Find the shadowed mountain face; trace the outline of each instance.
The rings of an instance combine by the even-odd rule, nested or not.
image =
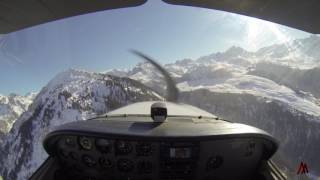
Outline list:
[[[25,179],[31,175],[45,159],[47,155],[42,147],[42,141],[46,134],[56,126],[69,122],[87,119],[134,102],[154,100],[159,100],[161,97],[139,82],[126,78],[121,78],[108,75],[99,74],[73,70],[69,70],[58,75],[43,88],[27,111],[23,113],[15,123],[10,132],[4,137],[4,141],[1,145],[0,152],[0,165],[1,163],[0,173],[4,179]]]

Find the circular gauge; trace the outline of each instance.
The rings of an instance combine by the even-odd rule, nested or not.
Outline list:
[[[99,160],[100,166],[106,169],[108,169],[112,168],[113,164],[111,160],[103,157],[99,158]]]
[[[75,138],[71,136],[69,136],[65,137],[64,141],[65,139],[65,144],[69,146],[70,147],[75,147],[76,143]]]
[[[126,172],[132,171],[134,167],[134,164],[131,160],[127,159],[119,159],[117,163],[117,168],[118,166],[119,171]]]
[[[86,137],[80,137],[79,139],[79,143],[82,149],[89,150],[91,150],[93,145],[92,146],[92,142],[91,139],[90,139]]]
[[[136,146],[136,152],[138,156],[147,156],[151,155],[152,151],[152,147],[151,144],[147,143],[138,143]]]
[[[105,139],[98,139],[97,141],[96,139],[96,144],[97,150],[98,148],[100,152],[104,153],[108,153],[112,150],[111,149],[112,146],[110,141]]]
[[[121,155],[128,154],[132,151],[132,146],[129,142],[123,141],[117,141],[115,144],[115,149],[117,154],[123,154]]]

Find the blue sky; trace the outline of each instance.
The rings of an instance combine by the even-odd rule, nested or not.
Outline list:
[[[163,64],[186,58],[194,59],[211,53],[225,50],[233,45],[240,46],[250,51],[254,51],[261,47],[294,39],[308,37],[308,33],[256,19],[213,10],[170,5],[157,1],[151,1],[139,7],[112,10],[74,17],[41,25],[5,35],[0,36],[0,94],[18,93],[23,94],[33,91],[39,91],[51,79],[58,73],[70,68],[75,68],[93,71],[104,71],[111,68],[121,68],[132,67],[141,60],[130,53],[128,49],[136,49],[142,51],[158,60]]]

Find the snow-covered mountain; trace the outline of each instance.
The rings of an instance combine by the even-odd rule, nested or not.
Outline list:
[[[15,122],[10,132],[4,137],[4,141],[0,146],[0,174],[5,179],[12,179],[25,180],[33,173],[45,159],[47,155],[42,147],[42,141],[45,135],[54,127],[68,122],[87,119],[133,102],[153,100],[158,100],[162,98],[150,89],[138,82],[127,78],[121,78],[108,75],[74,70],[68,70],[58,75],[45,86],[39,93],[27,111],[22,114]]]
[[[181,60],[171,64],[163,65],[175,79],[181,91],[190,91],[203,88],[209,89],[214,92],[243,93],[255,95],[270,100],[275,100],[283,102],[292,108],[311,115],[320,116],[319,100],[316,98],[320,96],[320,87],[317,80],[320,75],[320,71],[317,67],[320,61],[320,54],[313,47],[320,47],[320,37],[313,35],[307,38],[295,40],[284,44],[278,44],[262,48],[255,52],[249,52],[239,47],[233,46],[224,52],[220,52],[201,57],[195,60],[187,59]],[[133,69],[123,71],[119,70],[109,70],[108,74],[125,76],[139,81],[161,93],[165,84],[161,80],[161,76],[152,66],[147,63],[139,63]],[[291,54],[297,54],[300,56],[294,56]],[[291,59],[288,59],[290,55]]]
[[[189,59],[180,60],[164,66],[175,79],[181,91],[180,101],[195,105],[226,119],[256,126],[269,132],[281,141],[280,151],[274,158],[288,169],[293,168],[302,160],[307,163],[310,171],[320,175],[319,165],[320,139],[320,125],[319,89],[317,83],[318,71],[317,66],[320,60],[320,55],[314,47],[320,47],[320,39],[317,35],[308,38],[296,40],[285,44],[280,44],[262,48],[255,52],[249,52],[239,47],[232,47],[224,52],[213,53],[195,60]],[[28,109],[15,122],[10,132],[3,137],[3,142],[0,146],[0,163],[6,166],[0,166],[0,174],[6,179],[26,179],[41,163],[47,156],[41,145],[41,140],[53,127],[67,122],[86,119],[133,102],[148,100],[156,100],[162,97],[155,92],[163,93],[165,85],[159,73],[150,65],[146,63],[139,63],[134,68],[125,70],[110,70],[105,73],[96,73],[74,70],[69,70],[59,74],[46,85],[38,94]]]
[[[23,96],[22,96],[15,94],[9,94],[8,96],[0,95],[0,136],[10,131],[12,125],[19,116],[28,109],[28,107],[32,102],[36,95],[36,93],[28,93],[27,95]]]
[[[279,154],[284,155],[279,158],[292,168],[295,168],[297,161],[302,160],[309,162],[312,170],[319,174],[320,159],[314,158],[320,150],[319,140],[320,108],[320,89],[318,81],[320,77],[320,71],[318,66],[320,61],[320,37],[314,35],[307,38],[295,40],[287,43],[274,45],[262,48],[255,52],[249,52],[239,47],[232,47],[224,52],[220,52],[201,57],[195,60],[186,59],[163,65],[175,79],[183,95],[180,100],[203,108],[227,119],[253,125],[264,129],[282,141]],[[139,81],[159,91],[160,87],[164,87],[165,83],[158,81],[162,78],[151,66],[145,63],[140,63],[134,69],[123,71],[117,70],[117,73]],[[112,69],[108,73],[113,74]]]

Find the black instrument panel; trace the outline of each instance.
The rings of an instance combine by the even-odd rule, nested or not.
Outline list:
[[[275,152],[278,146],[277,141],[265,132],[256,128],[239,124],[219,121],[209,122],[192,122],[194,121],[154,123],[150,122],[98,120],[91,120],[89,121],[69,123],[59,127],[48,135],[44,141],[44,148],[57,164],[53,174],[54,178],[44,178],[49,180],[54,179],[73,179],[96,180],[112,179],[117,180],[185,180],[198,179],[202,180],[211,179],[225,180],[240,179],[248,180],[255,179],[261,162],[269,159]]]
[[[156,159],[156,154],[159,154],[158,150],[157,143],[148,142],[128,141],[119,139],[96,138],[88,136],[66,136],[59,138],[57,148],[58,155],[60,162],[63,167],[68,169],[68,171],[62,173],[70,179],[72,177],[84,177],[100,179],[105,179],[106,176],[109,179],[128,179],[128,177],[133,179],[137,178],[148,179],[155,179],[151,176],[156,174],[157,166],[154,162]],[[58,175],[59,179],[62,176]]]
[[[249,179],[254,177],[257,166],[262,158],[263,152],[262,140],[251,138],[238,138],[224,140],[202,141],[174,141],[169,139],[161,141],[137,140],[118,138],[99,137],[84,135],[73,135],[56,136],[56,147],[55,151],[60,163],[61,167],[55,174],[55,179],[111,179],[175,179]]]

